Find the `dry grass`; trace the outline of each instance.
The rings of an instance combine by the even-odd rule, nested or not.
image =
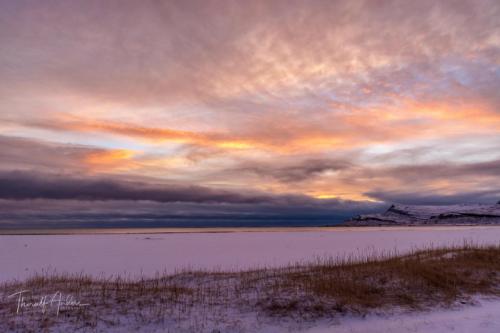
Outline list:
[[[0,331],[42,331],[71,326],[70,331],[106,331],[126,325],[155,325],[177,331],[211,331],[214,322],[223,323],[227,327],[236,323],[238,318],[252,313],[261,318],[280,317],[304,320],[321,317],[332,317],[346,313],[363,314],[369,311],[417,310],[433,306],[444,306],[467,302],[474,295],[500,295],[500,246],[486,247],[465,245],[460,247],[418,250],[404,256],[386,255],[370,255],[362,259],[353,257],[319,259],[311,263],[292,265],[286,267],[237,272],[204,272],[187,271],[172,275],[159,275],[151,279],[133,280],[119,277],[111,278],[93,278],[83,275],[65,275],[45,274],[35,276],[25,281],[9,282],[0,286],[0,292],[3,296],[0,305]],[[33,290],[33,301],[39,295],[50,294],[58,291],[69,294],[91,306],[62,310],[59,316],[26,308],[17,316],[15,300],[5,297],[20,290]]]
[[[290,269],[273,282],[272,292],[266,305],[272,313],[287,313],[297,311],[322,315],[329,313],[348,311],[362,313],[374,308],[402,307],[417,309],[438,304],[450,305],[458,301],[466,301],[469,296],[477,294],[498,295],[500,284],[500,247],[477,247],[465,246],[460,248],[432,249],[417,251],[408,255],[389,258],[369,258],[359,263],[331,261]],[[280,303],[280,295],[287,295],[285,303]],[[309,299],[313,300],[308,304],[298,300]]]

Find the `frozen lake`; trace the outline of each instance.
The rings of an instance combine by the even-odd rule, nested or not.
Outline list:
[[[300,261],[307,261],[319,256],[366,255],[375,252],[397,251],[401,253],[417,247],[461,244],[465,241],[481,244],[500,244],[500,226],[444,226],[444,227],[336,228],[298,229],[255,231],[167,233],[145,234],[93,234],[49,235],[0,235],[0,281],[22,278],[47,269],[75,273],[82,272],[95,275],[125,274],[134,277],[140,275],[151,276],[158,272],[172,273],[184,268],[205,269],[245,269],[266,266],[277,266]]]

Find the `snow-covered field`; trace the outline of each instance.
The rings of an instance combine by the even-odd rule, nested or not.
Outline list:
[[[483,299],[478,301],[476,305],[450,309],[435,309],[425,312],[419,312],[410,314],[390,315],[370,315],[364,318],[343,318],[335,322],[316,323],[313,327],[305,328],[299,328],[296,332],[311,333],[429,333],[496,333],[500,332],[500,301]],[[261,331],[261,333],[282,333],[290,331],[277,326],[270,326]]]
[[[233,270],[269,266],[281,266],[292,262],[312,260],[316,257],[354,255],[366,256],[374,253],[395,252],[402,253],[412,249],[432,246],[461,245],[464,241],[476,244],[500,244],[500,227],[490,226],[472,227],[468,226],[442,227],[328,228],[309,230],[212,233],[128,234],[27,235],[0,235],[0,282],[27,277],[35,272],[46,270],[101,275],[125,274],[131,277],[142,275],[151,276],[158,272],[173,272],[186,268]],[[298,322],[268,318],[265,322],[253,312],[240,317],[235,311],[235,327],[241,327],[243,332],[253,332],[356,333],[414,332],[429,333],[467,332],[489,333],[500,332],[500,299],[476,298],[476,305],[466,305],[451,309],[431,309],[425,312],[407,313],[389,313],[383,312],[363,317],[348,315],[325,321]],[[155,324],[139,326],[117,325],[115,331],[107,325],[103,332],[160,332],[166,331]],[[208,323],[207,332],[231,332],[225,329],[220,330],[216,320]]]
[[[302,231],[298,229],[294,231],[206,233],[136,234],[37,235],[0,235],[0,281],[25,278],[36,272],[47,270],[98,275],[124,274],[133,277],[140,275],[151,276],[158,272],[172,273],[184,268],[233,270],[269,266],[278,266],[299,261],[305,261],[324,256],[361,255],[391,251],[403,252],[418,247],[461,244],[465,241],[481,244],[500,244],[500,227],[492,226],[471,227],[459,226],[453,227],[440,227],[334,228]]]

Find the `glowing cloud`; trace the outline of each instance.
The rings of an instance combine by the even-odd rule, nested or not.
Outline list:
[[[153,185],[200,186],[218,193],[267,192],[262,198],[293,196],[324,202],[332,200],[391,201],[400,196],[407,202],[425,202],[424,194],[451,199],[476,198],[480,201],[494,200],[500,186],[500,51],[500,3],[494,0],[422,1],[373,1],[369,0],[212,2],[171,1],[161,2],[147,0],[110,2],[76,1],[33,2],[5,1],[0,4],[0,101],[0,144],[0,171],[36,171],[70,176],[114,178],[124,182],[139,179]]]

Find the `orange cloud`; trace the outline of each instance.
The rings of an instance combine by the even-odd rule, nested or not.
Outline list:
[[[315,152],[334,149],[351,149],[381,143],[399,142],[403,140],[427,139],[481,132],[497,132],[500,127],[500,114],[491,111],[481,103],[472,101],[466,104],[455,104],[447,102],[417,102],[403,98],[394,98],[394,104],[369,108],[352,108],[348,111],[337,113],[323,112],[320,117],[312,121],[300,113],[291,113],[288,117],[282,112],[265,114],[228,132],[189,131],[160,127],[148,127],[114,121],[90,119],[66,114],[58,114],[54,119],[43,121],[32,121],[26,124],[36,127],[74,132],[99,132],[117,135],[154,143],[170,142],[191,144],[225,150],[261,150],[278,153]]]
[[[130,170],[136,164],[132,159],[134,155],[133,151],[121,149],[117,150],[112,150],[91,152],[84,157],[84,161],[89,167],[93,171],[123,171]]]

